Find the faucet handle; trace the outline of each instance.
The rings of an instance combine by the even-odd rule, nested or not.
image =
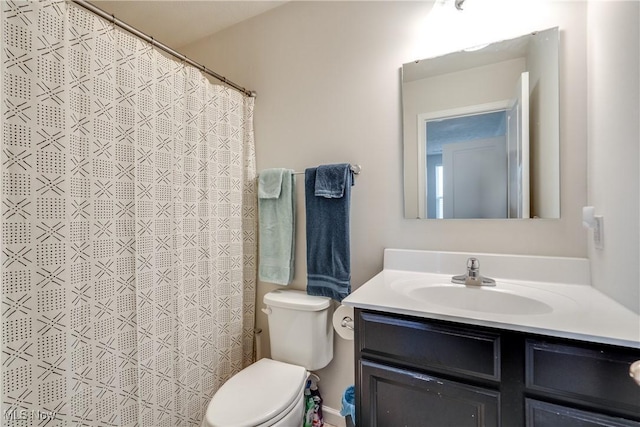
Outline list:
[[[467,268],[470,270],[478,270],[479,268],[479,261],[477,258],[471,257],[467,259]]]

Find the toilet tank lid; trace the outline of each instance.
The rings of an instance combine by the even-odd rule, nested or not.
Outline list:
[[[263,302],[268,306],[294,309],[304,311],[320,311],[326,309],[330,304],[330,298],[326,297],[307,295],[305,291],[289,290],[275,290],[264,295]]]

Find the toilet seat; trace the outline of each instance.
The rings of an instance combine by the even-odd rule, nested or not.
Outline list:
[[[207,408],[203,425],[210,427],[225,427],[270,426],[286,415],[302,398],[307,375],[306,368],[265,358],[258,361],[233,376],[216,392]]]

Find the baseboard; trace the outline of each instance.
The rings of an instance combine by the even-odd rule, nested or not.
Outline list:
[[[340,411],[323,405],[322,409],[323,413],[323,420],[327,423],[337,427],[346,427],[346,422],[344,417],[340,415]]]

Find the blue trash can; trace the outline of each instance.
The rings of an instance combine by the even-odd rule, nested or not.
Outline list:
[[[347,426],[355,426],[355,388],[353,384],[345,389],[342,399],[342,406],[340,414],[345,417],[347,422]]]

